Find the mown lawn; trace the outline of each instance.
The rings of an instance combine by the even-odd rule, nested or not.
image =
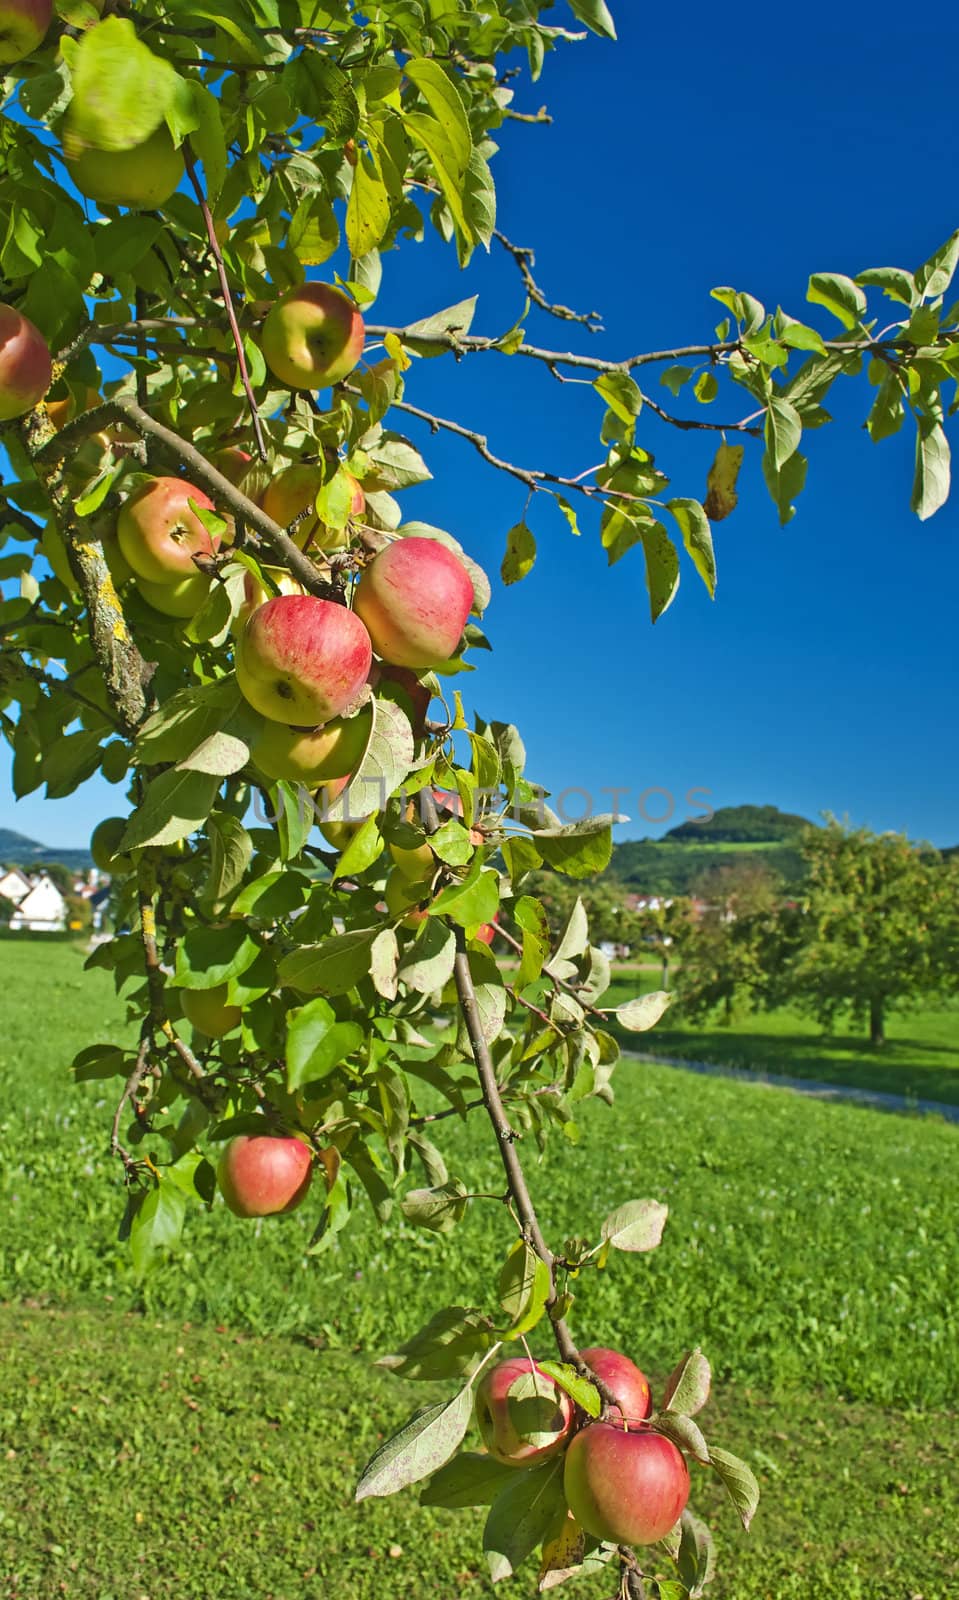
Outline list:
[[[449,1299],[492,1307],[492,1280],[511,1236],[501,1205],[478,1201],[455,1234],[440,1239],[393,1220],[381,1231],[363,1208],[327,1256],[305,1257],[313,1213],[244,1226],[218,1206],[192,1215],[178,1257],[140,1286],[115,1238],[122,1202],[119,1170],[105,1155],[114,1084],[72,1089],[64,1067],[72,1052],[123,1022],[104,975],[82,975],[80,956],[63,946],[0,946],[5,1025],[0,1041],[0,1345],[7,1353],[0,1382],[0,1576],[2,1600],[127,1600],[222,1595],[277,1600],[354,1600],[488,1595],[475,1518],[419,1511],[413,1495],[352,1509],[356,1469],[378,1438],[425,1398],[370,1365]],[[620,1344],[659,1382],[689,1344],[701,1343],[715,1366],[716,1396],[702,1419],[709,1437],[751,1460],[765,1492],[753,1535],[744,1539],[711,1484],[696,1483],[695,1506],[713,1521],[726,1560],[714,1600],[945,1600],[959,1592],[959,1572],[948,1536],[959,1509],[955,1478],[959,1252],[958,1130],[938,1121],[804,1101],[787,1092],[626,1062],[617,1074],[617,1109],[586,1108],[575,1148],[558,1140],[531,1174],[549,1237],[594,1230],[612,1205],[645,1193],[668,1201],[672,1213],[661,1250],[580,1278],[573,1318],[581,1341]],[[497,1183],[496,1151],[476,1116],[436,1127],[451,1166],[480,1189]],[[507,1597],[532,1592],[532,1581],[499,1589]]]

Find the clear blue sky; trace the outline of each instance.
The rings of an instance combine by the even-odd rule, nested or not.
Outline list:
[[[529,510],[541,553],[531,578],[507,591],[496,580],[487,625],[496,653],[459,685],[483,716],[517,721],[528,743],[530,774],[555,791],[577,785],[608,806],[603,786],[626,788],[624,838],[662,831],[640,815],[638,795],[651,787],[675,796],[674,822],[684,820],[689,788],[709,790],[714,805],[767,801],[814,817],[824,808],[879,829],[895,828],[945,844],[959,841],[955,612],[959,580],[959,497],[924,525],[908,512],[913,442],[909,433],[875,448],[859,426],[868,406],[867,388],[849,384],[832,426],[806,438],[811,478],[794,521],[782,531],[761,481],[758,448],[747,452],[738,513],[716,529],[720,584],[712,605],[687,562],[678,599],[654,629],[650,623],[639,552],[609,571],[589,512],[578,542],[546,499]],[[619,0],[617,46],[596,40],[553,53],[539,85],[519,87],[517,108],[550,107],[552,127],[506,126],[496,167],[502,228],[517,242],[537,247],[536,276],[552,299],[603,311],[607,331],[593,339],[535,313],[526,322],[530,340],[560,349],[582,344],[611,357],[709,339],[720,312],[708,290],[728,283],[803,317],[809,272],[919,263],[959,224],[954,76],[959,20],[944,12],[932,35],[886,3],[870,11],[868,32],[848,38],[783,9],[747,5],[724,27],[706,6],[646,8]],[[600,402],[585,389],[561,388],[537,365],[494,356],[417,363],[408,376],[407,399],[489,433],[492,449],[514,461],[572,474],[599,460]],[[405,514],[447,526],[495,575],[509,526],[524,514],[525,489],[488,469],[465,443],[427,434],[408,418],[408,433],[425,447],[436,481],[404,495]],[[404,323],[479,291],[476,331],[502,332],[523,307],[516,271],[498,248],[463,276],[442,248],[405,245],[385,262],[384,290],[370,320]],[[50,844],[77,845],[122,795],[97,782],[64,802],[12,801],[6,756],[0,758],[0,822]],[[702,494],[715,441],[645,424],[640,434],[680,494]],[[666,807],[659,793],[646,802],[650,816]]]

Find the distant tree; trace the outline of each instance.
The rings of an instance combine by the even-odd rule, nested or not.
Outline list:
[[[683,958],[676,982],[677,1008],[690,1019],[703,1020],[720,1008],[723,1021],[730,1024],[737,1010],[773,1003],[774,988],[784,961],[783,948],[790,934],[790,912],[783,908],[781,884],[776,875],[755,861],[713,868],[700,879],[700,891],[708,904],[699,922],[691,925],[683,944]]]
[[[675,957],[680,956],[694,929],[692,902],[687,896],[676,896],[660,900],[656,907],[650,907],[633,914],[640,940],[651,948],[661,962],[660,986],[664,991],[669,989],[670,966]]]
[[[810,829],[802,842],[809,873],[802,902],[799,943],[785,973],[784,993],[829,1028],[842,1013],[868,1028],[870,1044],[880,1048],[885,1040],[885,1021],[889,1005],[904,1006],[956,986],[956,952],[959,947],[959,872],[944,865],[937,851],[917,845],[899,833],[874,834],[867,829],[850,830],[831,819],[826,829]]]

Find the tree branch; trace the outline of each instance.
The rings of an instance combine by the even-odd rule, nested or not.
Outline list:
[[[519,269],[526,291],[531,301],[541,309],[560,320],[575,322],[585,326],[592,333],[602,331],[602,314],[597,311],[579,313],[563,305],[551,303],[537,284],[533,276],[532,269],[535,264],[535,255],[532,249],[515,245],[500,229],[494,229],[494,237],[511,256]],[[515,120],[539,121],[552,119],[540,117],[520,117],[520,113],[513,113]]]
[[[119,1156],[123,1164],[126,1180],[129,1184],[137,1178],[138,1162],[121,1143],[119,1137],[119,1128],[124,1108],[139,1087],[149,1068],[149,1032],[145,1031],[142,1035],[134,1068],[126,1082],[113,1116],[110,1141],[111,1154]]]

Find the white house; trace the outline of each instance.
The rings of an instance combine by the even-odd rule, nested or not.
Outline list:
[[[9,924],[11,931],[60,932],[65,931],[67,919],[67,906],[64,896],[56,885],[45,873],[41,872],[29,879],[24,879],[24,875],[14,869],[0,878],[0,892],[13,902],[15,909],[11,915]],[[10,879],[21,880],[10,885]]]
[[[17,866],[9,869],[0,869],[0,898],[5,898],[15,905],[19,903],[32,887],[31,881]]]

